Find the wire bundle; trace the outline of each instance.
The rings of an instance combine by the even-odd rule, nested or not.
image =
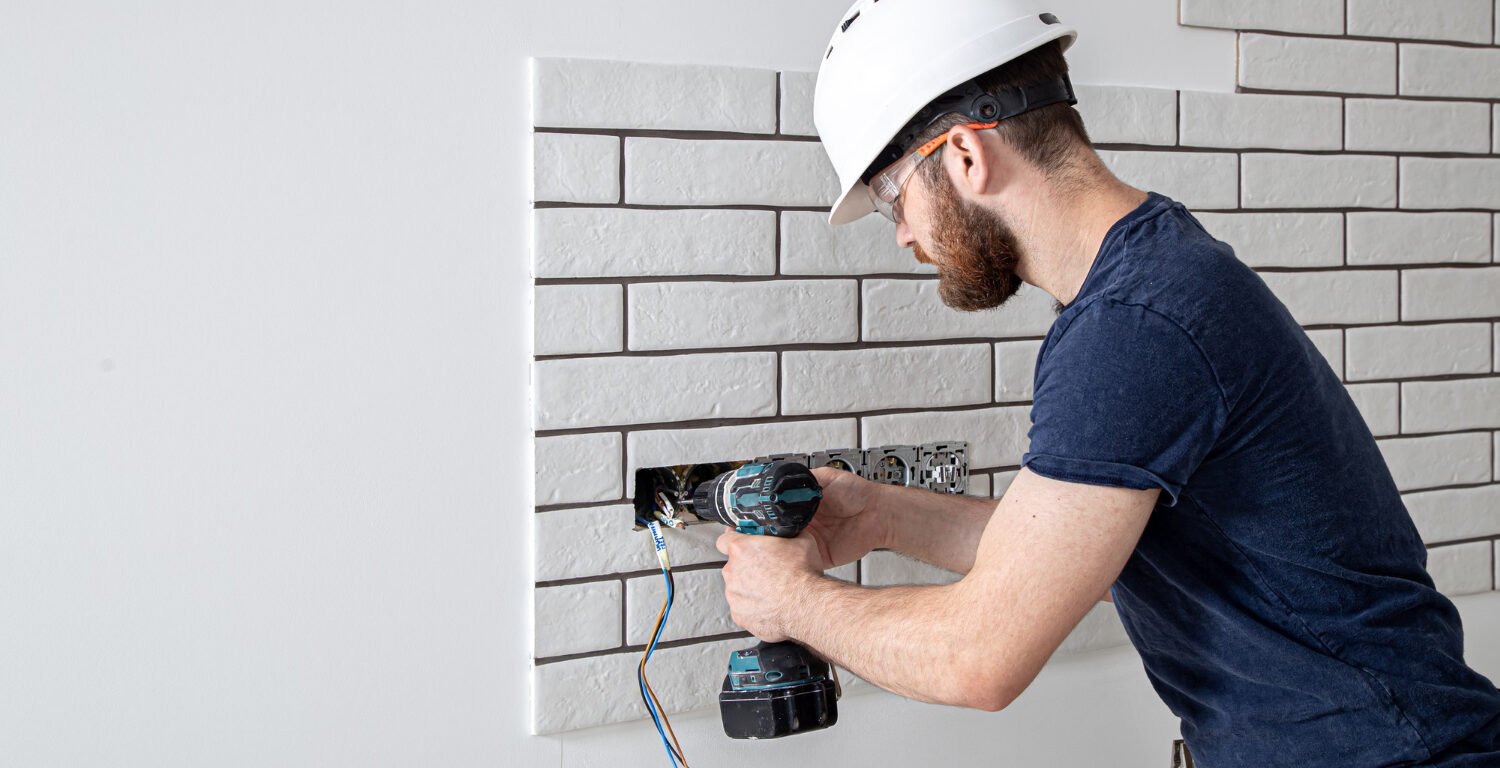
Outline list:
[[[661,566],[666,586],[666,597],[654,627],[651,638],[641,659],[638,669],[638,680],[642,701],[651,716],[673,767],[689,768],[666,713],[661,706],[647,679],[646,667],[658,643],[675,597],[675,584],[666,550],[666,544],[657,522],[651,521],[648,525]]]

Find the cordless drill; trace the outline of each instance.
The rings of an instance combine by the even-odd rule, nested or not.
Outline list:
[[[738,739],[767,739],[832,727],[837,721],[838,686],[829,663],[794,642],[760,643],[754,647],[732,652],[719,698],[722,723],[727,736]],[[747,464],[700,485],[693,491],[692,510],[703,520],[716,520],[744,534],[795,538],[813,518],[823,494],[819,484],[806,465],[789,461]]]

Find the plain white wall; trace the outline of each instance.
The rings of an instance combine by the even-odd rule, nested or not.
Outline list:
[[[645,725],[546,739],[526,737],[530,599],[529,332],[526,57],[536,55],[726,64],[813,70],[846,0],[481,2],[164,2],[120,4],[32,0],[7,4],[0,25],[0,692],[0,756],[16,765],[658,765],[661,757]],[[1231,33],[1176,28],[1174,0],[1059,0],[1048,7],[1084,30],[1073,56],[1079,81],[1230,90],[1235,66]],[[995,722],[874,696],[851,698],[839,736],[850,741],[889,731],[899,719],[961,751],[961,732]],[[1138,663],[1127,657],[1051,672],[1033,699],[1065,709],[1102,679],[1139,692]],[[711,714],[687,717],[690,743],[708,743],[716,724]],[[806,755],[838,754],[838,742],[822,741]],[[1082,710],[1108,716],[1107,698]],[[1150,712],[1116,724],[1123,734]]]

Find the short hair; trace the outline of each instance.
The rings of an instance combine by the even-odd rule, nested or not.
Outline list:
[[[1070,104],[1058,102],[1003,121],[996,129],[1000,136],[1024,158],[1045,172],[1056,173],[1065,170],[1077,148],[1092,146],[1081,115]],[[974,78],[980,87],[991,92],[1049,83],[1068,73],[1068,65],[1063,55],[1061,41],[1054,40],[1015,59]],[[974,121],[970,117],[957,113],[951,113],[940,117],[918,135],[912,147],[920,146],[946,133],[954,127]]]

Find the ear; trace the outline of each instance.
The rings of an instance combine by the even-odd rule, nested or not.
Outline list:
[[[978,197],[991,192],[990,181],[996,174],[999,157],[999,145],[1003,143],[990,131],[981,133],[962,124],[951,129],[944,155],[945,167],[957,188],[965,190]],[[992,145],[986,145],[986,136],[993,140]]]

